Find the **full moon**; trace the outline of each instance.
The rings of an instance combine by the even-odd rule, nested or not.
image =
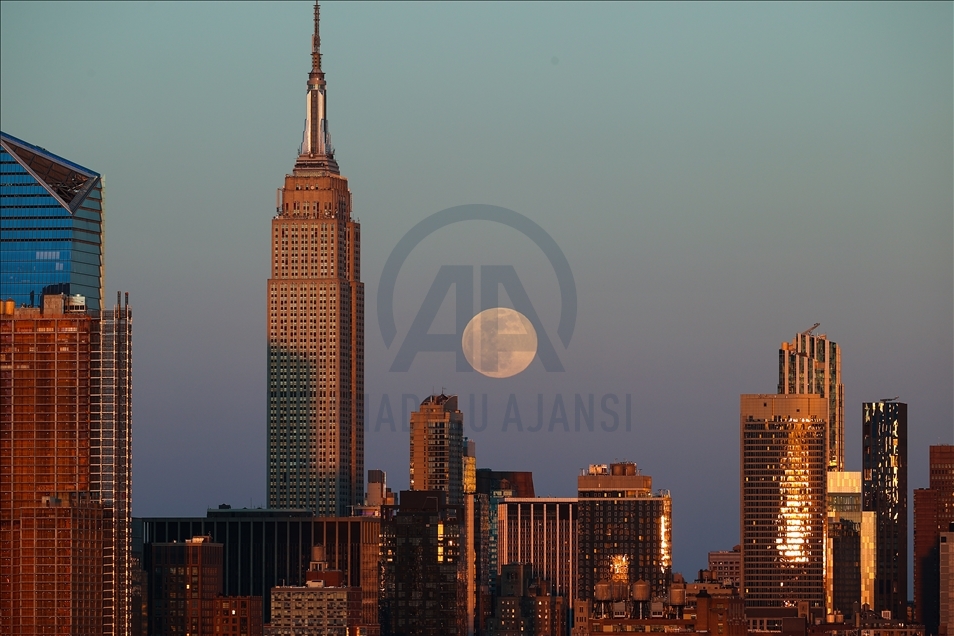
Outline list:
[[[536,355],[538,341],[535,329],[527,318],[519,312],[509,308],[498,307],[481,311],[469,321],[463,333],[462,346],[465,357],[475,370],[486,376],[494,378],[506,378],[518,374],[527,368]]]

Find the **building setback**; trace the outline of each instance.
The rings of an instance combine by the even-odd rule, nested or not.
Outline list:
[[[364,289],[360,279],[360,226],[351,216],[352,201],[347,179],[340,175],[328,130],[325,76],[321,66],[318,8],[316,4],[312,48],[312,68],[307,81],[305,136],[294,168],[278,192],[276,212],[271,224],[271,275],[268,281],[268,369],[267,494],[270,507],[304,509],[326,517],[343,517],[351,514],[351,506],[363,504],[364,492],[364,366]]]
[[[740,396],[741,507],[740,514],[742,564],[741,589],[747,608],[780,607],[794,600],[807,602],[811,608],[820,611],[825,607],[826,448],[828,401],[817,395],[784,395],[759,394]]]
[[[875,537],[877,552],[875,565],[874,610],[878,612],[891,611],[894,620],[905,620],[907,611],[907,538],[907,404],[883,399],[882,401],[863,404],[863,436],[862,457],[863,479],[863,510],[875,513]]]

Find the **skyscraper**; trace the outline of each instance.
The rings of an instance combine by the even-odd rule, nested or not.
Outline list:
[[[100,533],[94,541],[102,579],[96,590],[98,600],[85,596],[74,597],[81,616],[95,610],[101,616],[94,633],[127,634],[130,605],[131,421],[131,312],[127,299],[108,311],[103,292],[104,260],[104,187],[102,175],[12,136],[0,133],[0,300],[4,300],[0,414],[4,435],[13,435],[37,456],[22,452],[14,457],[12,438],[2,437],[3,468],[13,469],[10,478],[1,480],[3,519],[15,533],[28,518],[53,524],[72,523],[72,532]],[[54,620],[57,615],[21,601],[11,600],[22,618],[28,610],[40,622]],[[13,557],[40,558],[23,544]],[[81,564],[86,557],[74,550],[68,561]],[[36,525],[37,550],[43,547],[42,530]],[[63,467],[63,462],[87,462],[75,469]],[[80,616],[74,624],[79,634],[86,619]],[[90,545],[77,536],[76,551]],[[0,570],[9,564],[6,551],[0,559]],[[57,598],[58,608],[74,602]],[[0,594],[0,605],[14,598]],[[32,475],[26,464],[31,461],[36,468]],[[3,619],[13,615],[0,610]],[[13,549],[8,542],[0,551]],[[40,595],[38,604],[50,600]]]
[[[782,343],[779,353],[779,371],[778,394],[812,394],[825,398],[828,404],[828,458],[827,462],[828,470],[844,471],[844,386],[841,379],[841,348],[822,334],[816,335],[812,333],[819,324],[815,324],[812,328],[797,335],[791,343]]]
[[[14,306],[13,300],[4,303],[0,327],[0,547],[0,632],[25,635],[60,630],[74,634],[128,634],[130,605],[131,419],[131,309],[117,305],[112,311],[87,311],[82,296],[45,293],[42,308]]]
[[[875,567],[874,609],[879,612],[890,610],[895,620],[906,619],[907,590],[907,404],[890,400],[863,404],[863,445],[862,449],[863,487],[863,510],[875,512],[875,529],[877,553]]]
[[[348,516],[350,506],[361,504],[364,496],[363,386],[364,378],[364,289],[360,279],[360,225],[351,218],[351,195],[346,178],[340,175],[328,129],[325,75],[320,64],[319,7],[315,4],[312,64],[307,83],[305,129],[299,156],[278,195],[276,214],[271,223],[272,261],[268,289],[268,501],[271,508],[306,508],[321,516]]]
[[[458,396],[431,395],[421,403],[420,410],[411,414],[410,467],[410,490],[438,490],[447,493],[447,504],[454,506],[463,506],[463,470],[464,454],[463,415],[457,407]]]
[[[740,409],[741,465],[741,511],[742,590],[748,607],[779,607],[794,601],[805,601],[813,608],[822,609],[825,602],[826,444],[828,401],[817,395],[742,395]]]
[[[929,488],[914,490],[914,578],[915,620],[925,625],[926,634],[933,636],[938,634],[940,618],[939,614],[941,595],[947,589],[940,586],[940,534],[947,530],[954,521],[954,445],[931,445],[929,453]]]
[[[104,258],[103,249],[103,179],[99,174],[38,147],[0,132],[0,300],[13,299],[17,305],[39,305],[43,293],[61,293],[84,296],[89,309],[98,310],[102,307]]]

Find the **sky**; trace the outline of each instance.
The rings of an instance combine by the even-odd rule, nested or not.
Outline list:
[[[627,4],[328,3],[322,6],[322,45],[332,139],[362,230],[362,276],[366,292],[366,468],[384,469],[395,491],[408,485],[407,410],[431,392],[457,393],[481,468],[533,471],[537,495],[573,496],[580,468],[629,459],[673,497],[674,566],[688,576],[705,566],[706,553],[739,543],[739,394],[776,392],[778,346],[814,324],[842,347],[848,470],[860,470],[862,402],[897,396],[909,404],[909,486],[926,487],[928,445],[954,442],[954,176],[952,7],[950,3]],[[134,516],[203,516],[208,506],[265,506],[266,293],[276,189],[291,170],[301,142],[313,12],[309,3],[1,3],[0,8],[0,128],[103,174],[106,181],[106,296],[128,290],[134,313]],[[477,307],[482,266],[512,266],[564,370],[547,371],[538,356],[524,372],[504,380],[456,370],[453,352],[419,352],[406,372],[390,369],[442,266],[471,266]],[[434,231],[414,248],[396,276],[393,307],[397,335],[388,347],[378,321],[377,293],[386,261],[406,232],[434,213],[468,203],[509,209],[536,223],[564,254],[577,295],[576,321],[568,345],[557,333],[561,307],[560,280],[538,244],[510,226],[469,219]],[[442,303],[429,333],[455,333],[454,291]],[[591,431],[586,420],[591,394],[595,411]]]

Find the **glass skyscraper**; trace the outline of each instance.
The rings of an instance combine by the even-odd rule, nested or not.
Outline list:
[[[790,395],[744,394],[740,399],[741,511],[741,590],[747,608],[782,607],[794,599],[808,602],[810,608],[823,609],[825,604],[826,496],[827,433],[828,401],[817,394]]]
[[[904,620],[907,612],[908,535],[907,530],[907,404],[890,400],[882,400],[877,402],[863,403],[863,437],[862,456],[863,478],[862,488],[863,510],[875,513],[875,528],[877,554],[875,568],[874,610],[878,612],[890,610],[895,620]]]
[[[103,179],[99,174],[38,147],[0,132],[0,299],[14,299],[17,306],[40,306],[43,293],[52,293],[85,296],[87,309],[101,310],[103,300]]]

